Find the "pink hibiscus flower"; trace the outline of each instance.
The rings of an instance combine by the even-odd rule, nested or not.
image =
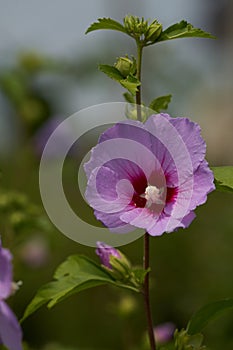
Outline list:
[[[88,181],[85,195],[88,202],[93,209],[96,217],[100,221],[113,232],[125,233],[133,230],[137,227],[145,229],[150,235],[154,236],[173,231],[180,227],[184,228],[188,226],[195,217],[194,211],[197,206],[204,203],[207,198],[207,194],[215,189],[213,175],[205,159],[206,145],[201,135],[200,126],[186,118],[172,118],[167,114],[158,114],[150,116],[145,124],[130,120],[117,123],[101,135],[97,146],[92,149],[91,158],[84,166]]]

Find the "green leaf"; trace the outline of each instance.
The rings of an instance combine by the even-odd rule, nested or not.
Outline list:
[[[106,74],[107,76],[116,81],[119,82],[124,78],[120,72],[116,67],[108,65],[101,64],[97,67],[99,67],[99,70]]]
[[[188,345],[188,349],[190,345],[191,347],[191,349],[196,349],[200,350],[203,349],[207,349],[205,348],[207,347],[203,346],[202,345],[204,338],[205,337],[201,334],[194,334],[196,335],[191,335],[188,340],[187,343]]]
[[[83,256],[70,256],[66,261],[59,266],[54,275],[55,281],[49,283],[39,289],[36,295],[27,308],[23,317],[24,319],[34,312],[44,304],[48,303],[49,308],[53,306],[58,302],[62,300],[72,294],[79,291],[99,285],[107,283],[115,282],[110,275],[94,262]]]
[[[149,108],[157,112],[160,112],[161,110],[165,110],[167,109],[169,104],[171,101],[172,96],[170,93],[169,95],[161,96],[155,99],[150,103]]]
[[[187,332],[191,335],[198,333],[213,319],[218,316],[222,314],[222,313],[231,309],[233,309],[233,299],[227,299],[215,302],[214,302],[207,305],[202,308],[193,315],[187,327]]]
[[[137,78],[131,75],[130,75],[125,79],[120,81],[120,84],[129,91],[132,95],[136,95],[136,93],[138,90],[138,85],[139,87],[141,83],[140,82]]]
[[[229,192],[233,192],[233,166],[222,166],[220,167],[213,167],[211,168],[214,173],[216,189],[220,191]]]
[[[105,29],[119,31],[127,34],[127,32],[124,26],[120,23],[110,18],[100,18],[99,17],[98,22],[94,22],[86,31],[85,34],[89,33],[96,30],[101,30]]]
[[[128,75],[125,79],[123,76],[117,68],[113,66],[100,64],[99,66],[99,70],[103,72],[109,77],[114,80],[118,82],[125,88],[133,95],[135,95],[137,91],[137,87],[140,85],[140,81],[135,77],[131,75]]]
[[[21,321],[22,321],[46,303],[50,308],[69,296],[89,288],[105,284],[111,284],[123,288],[138,292],[139,290],[132,286],[116,281],[104,268],[88,258],[80,255],[75,255],[69,257],[66,261],[59,266],[54,275],[55,281],[49,283],[40,288],[31,302],[26,309]]]
[[[132,94],[131,94],[127,92],[123,94],[124,98],[125,98],[126,102],[133,104],[135,104],[135,100]]]
[[[193,25],[184,20],[180,22],[173,25],[169,27],[161,33],[161,34],[156,41],[157,42],[176,39],[181,38],[193,37],[210,38],[214,39],[215,37],[209,33],[206,32],[198,28],[193,27]]]

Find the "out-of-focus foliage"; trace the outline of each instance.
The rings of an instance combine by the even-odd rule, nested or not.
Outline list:
[[[227,299],[225,300],[217,301],[213,303],[209,304],[205,306],[201,309],[196,312],[192,317],[187,327],[187,332],[192,335],[199,332],[203,330],[203,328],[207,326],[208,322],[227,311],[232,310],[233,308],[233,299]]]
[[[212,169],[214,173],[215,177],[215,180],[216,188],[221,191],[229,192],[233,192],[233,166],[224,166],[222,167],[213,167]]]
[[[41,207],[30,202],[30,201],[26,194],[16,191],[0,189],[0,225],[2,231],[12,232],[16,234],[24,234],[27,232],[31,234],[36,231],[45,232],[51,230],[51,225],[47,218],[42,211]]]

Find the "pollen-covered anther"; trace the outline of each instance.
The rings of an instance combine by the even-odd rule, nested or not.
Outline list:
[[[149,207],[153,204],[165,204],[165,203],[162,197],[163,197],[164,190],[163,186],[162,188],[157,188],[157,187],[152,185],[148,185],[145,191],[145,195],[144,196],[147,201],[147,202],[146,206]]]

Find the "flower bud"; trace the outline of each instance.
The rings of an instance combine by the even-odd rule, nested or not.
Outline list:
[[[119,252],[119,257],[117,257],[113,255],[110,256],[110,263],[113,269],[114,270],[120,272],[122,275],[124,279],[128,279],[130,274],[131,269],[131,265],[126,256],[117,250],[118,254]]]
[[[126,16],[124,19],[124,24],[127,31],[130,35],[136,37],[145,34],[148,28],[148,21],[145,21],[144,18],[139,19],[141,18],[134,16]]]
[[[137,20],[136,22],[136,17],[132,16],[133,15],[128,15],[126,16],[125,16],[124,20],[124,24],[127,31],[130,33],[134,32],[136,24]]]
[[[150,24],[150,25],[146,33],[146,40],[150,42],[154,43],[156,40],[160,35],[162,31],[162,25],[156,20]]]
[[[97,246],[96,253],[99,257],[101,261],[102,264],[106,267],[110,269],[112,269],[112,267],[110,261],[110,257],[113,256],[117,258],[121,258],[120,252],[116,249],[102,242],[97,242]]]
[[[134,74],[136,69],[134,62],[126,56],[127,57],[119,57],[116,63],[115,64],[115,68],[117,68],[120,72],[122,75],[122,76],[126,78],[130,73]]]
[[[102,265],[104,265],[115,279],[118,280],[129,280],[130,276],[131,265],[130,264],[127,258],[118,250],[102,242],[97,242],[97,246],[96,253],[100,258]]]

